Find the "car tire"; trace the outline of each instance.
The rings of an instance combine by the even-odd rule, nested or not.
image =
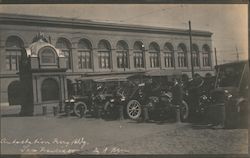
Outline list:
[[[142,107],[140,103],[138,102],[140,101],[134,100],[130,100],[127,105],[127,114],[130,119],[135,120],[139,120],[141,116],[142,112]]]
[[[188,120],[189,116],[189,107],[186,101],[183,100],[182,103],[180,110],[181,121],[184,122],[186,122]]]
[[[73,110],[74,114],[79,117],[81,117],[81,112],[80,114],[81,110],[80,112],[81,108],[83,108],[83,116],[86,114],[87,110],[87,105],[83,102],[78,102],[76,103],[75,104]]]
[[[248,126],[248,102],[244,101],[246,102],[243,102],[239,105],[240,109],[238,117],[239,117],[238,119],[238,123],[237,123],[240,129],[241,128],[247,128]]]

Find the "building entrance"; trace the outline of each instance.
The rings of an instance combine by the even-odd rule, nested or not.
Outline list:
[[[57,81],[53,79],[49,78],[47,79],[45,79],[42,84],[42,90],[41,88],[42,94],[42,101],[50,101],[59,100],[59,87]]]

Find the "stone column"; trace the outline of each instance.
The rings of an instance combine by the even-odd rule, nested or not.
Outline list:
[[[93,48],[92,53],[92,60],[93,64],[92,62],[92,68],[94,72],[100,71],[99,70],[98,57],[98,53],[97,49]]]
[[[110,54],[111,52],[110,56],[111,54],[111,58],[110,63],[111,61],[110,65],[111,63],[111,71],[117,71],[117,62],[116,53],[116,49],[111,49]]]
[[[148,50],[144,50],[144,59],[145,57],[144,61],[145,67],[146,70],[150,69],[150,63],[149,54]]]
[[[38,103],[38,96],[37,91],[38,93],[37,84],[38,84],[37,79],[38,79],[37,76],[33,76],[32,78],[33,86],[33,103],[36,104]]]
[[[37,86],[38,92],[37,90],[37,95],[38,99],[37,97],[38,101],[37,103],[39,104],[42,103],[42,97],[41,90],[41,86],[43,81],[42,78],[41,79],[38,75],[37,78]]]
[[[72,47],[71,52],[72,50],[71,54],[72,53],[71,59],[72,63],[72,72],[77,72],[78,70],[78,53],[76,48]]]
[[[203,62],[202,53],[203,52],[199,51],[199,65],[200,63],[199,68],[202,69],[203,67]]]
[[[130,69],[133,70],[135,69],[134,64],[134,58],[133,49],[129,49],[128,52],[129,66]]]
[[[176,52],[175,50],[173,54],[174,58],[174,67],[175,69],[179,68],[178,65],[178,51],[176,49]]]
[[[160,52],[160,56],[158,57],[160,57],[159,62],[160,60],[160,69],[164,69],[165,67],[164,55],[164,51],[162,50],[160,50],[159,54]]]

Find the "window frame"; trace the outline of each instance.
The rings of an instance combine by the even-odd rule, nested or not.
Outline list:
[[[38,55],[39,53],[39,57],[40,65],[42,65],[45,66],[43,65],[50,66],[56,66],[58,63],[58,59],[59,61],[58,57],[59,58],[55,49],[49,46],[46,46],[40,49]],[[51,50],[49,51],[52,52],[55,58],[54,61],[56,62],[50,63],[44,63],[42,60],[42,54],[43,54],[46,49],[47,51],[47,49]]]
[[[77,54],[78,60],[78,69],[82,70],[83,69],[92,69],[92,63],[91,50],[89,49],[78,49],[77,53],[79,54]],[[87,53],[89,55],[88,62],[87,64],[86,60],[87,58]],[[83,59],[85,60],[85,64],[83,64]]]

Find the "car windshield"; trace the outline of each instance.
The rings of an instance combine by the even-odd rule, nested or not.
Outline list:
[[[217,82],[217,87],[236,87],[238,86],[242,75],[242,71],[244,66],[243,64],[234,64],[230,65],[219,67],[218,71]]]
[[[133,92],[139,87],[134,85],[137,85],[133,82],[125,82],[122,84],[121,85],[117,91],[117,94],[123,95],[123,96],[127,97],[131,95],[132,93],[133,95]]]

